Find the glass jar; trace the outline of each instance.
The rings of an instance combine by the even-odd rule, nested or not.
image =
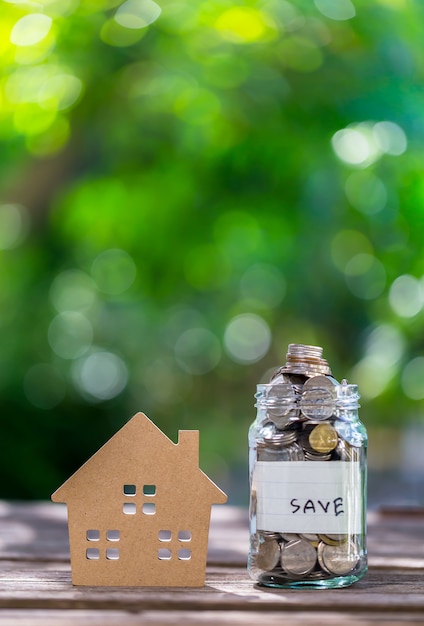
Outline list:
[[[250,499],[250,544],[248,566],[249,574],[258,584],[279,588],[331,588],[348,586],[363,577],[367,570],[366,539],[366,430],[358,418],[359,396],[357,386],[335,380],[327,363],[322,357],[322,348],[290,343],[286,365],[278,370],[269,383],[257,385],[256,402],[257,416],[249,431]]]

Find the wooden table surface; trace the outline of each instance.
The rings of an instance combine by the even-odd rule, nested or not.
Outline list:
[[[73,587],[71,583],[66,506],[49,503],[12,503],[0,501],[0,625],[76,625],[86,626],[133,625],[208,624],[310,626],[378,625],[399,626],[406,624],[424,624],[424,512],[419,510],[374,512],[369,513],[369,572],[363,580],[348,588],[332,590],[266,590],[256,587],[247,574],[246,559],[248,540],[248,523],[246,510],[225,505],[213,507],[205,588],[117,588]]]

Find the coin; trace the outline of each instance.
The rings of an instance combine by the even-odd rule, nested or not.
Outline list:
[[[337,381],[333,378],[328,376],[317,375],[310,378],[305,382],[303,388],[304,390],[313,389],[317,389],[328,390],[331,394],[332,397],[336,397],[336,386],[338,385]]]
[[[264,441],[258,441],[257,446],[257,459],[261,461],[267,461],[271,462],[282,461],[299,461],[304,460],[304,455],[301,446],[296,443],[297,436],[296,431],[286,430],[284,431],[276,431],[271,439],[264,439]]]
[[[337,458],[341,461],[348,462],[352,461],[353,454],[352,453],[353,448],[346,442],[341,438],[339,438],[335,451]]]
[[[338,435],[334,428],[329,423],[321,423],[314,428],[309,435],[309,444],[314,451],[321,453],[327,453],[335,449],[338,443]]]
[[[256,556],[256,566],[260,569],[265,571],[269,571],[273,569],[278,565],[280,558],[280,544],[275,539],[267,538],[259,544],[258,549]]]
[[[291,384],[279,382],[278,383],[272,382],[269,387],[267,394],[267,417],[280,429],[285,427],[288,423],[299,415],[299,410],[297,406],[295,393]]]
[[[321,542],[318,547],[318,559],[319,563],[324,570],[331,574],[343,576],[349,573],[355,568],[359,561],[359,554],[356,545],[351,541],[337,545],[328,545]]]
[[[310,451],[306,450],[304,452],[304,459],[308,461],[327,461],[331,460],[331,453],[322,454],[318,453],[314,453]]]
[[[300,576],[304,576],[308,574],[314,569],[317,559],[317,553],[314,547],[307,541],[303,539],[298,539],[296,540],[290,541],[284,545],[281,551],[281,566],[288,574]]]
[[[284,541],[288,542],[292,541],[297,540],[300,538],[298,534],[294,533],[280,533],[281,536]]]
[[[303,533],[298,536],[302,539],[308,540],[307,541],[316,549],[319,543],[319,539],[317,534],[307,533]]]
[[[302,396],[299,403],[302,414],[309,419],[324,420],[332,416],[335,410],[335,404],[336,394],[335,387],[336,381],[330,377],[317,375],[310,378],[304,383]]]
[[[346,542],[348,537],[344,534],[333,534],[329,535],[325,534],[319,534],[318,536],[320,540],[324,542],[325,544],[334,546],[339,545],[342,543]]]
[[[327,389],[310,389],[303,392],[302,396],[299,402],[300,409],[302,414],[309,419],[319,420],[323,420],[327,419],[333,415],[335,410],[335,401]]]

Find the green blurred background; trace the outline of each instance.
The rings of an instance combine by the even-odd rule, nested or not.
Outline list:
[[[6,0],[0,3],[0,298],[1,498],[45,498],[138,410],[143,411],[175,442],[178,429],[201,429],[200,467],[228,492],[232,503],[247,504],[247,429],[254,416],[254,387],[284,362],[288,342],[320,344],[335,376],[360,384],[363,420],[370,431],[371,502],[420,502],[424,472],[423,446],[424,352],[424,189],[422,148],[424,134],[423,43],[424,4],[418,0],[42,0]]]

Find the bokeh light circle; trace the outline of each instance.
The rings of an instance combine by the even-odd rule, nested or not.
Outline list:
[[[56,276],[51,286],[49,294],[51,302],[58,312],[69,311],[83,311],[91,307],[96,302],[96,286],[93,279],[82,271],[74,269],[62,272]]]
[[[93,401],[105,401],[113,398],[123,391],[127,384],[128,378],[127,366],[121,358],[115,354],[105,351],[99,351],[90,354],[76,361],[72,370],[72,375],[73,381],[78,391],[86,398]]]
[[[389,303],[392,309],[398,316],[406,318],[412,318],[420,312],[424,303],[424,291],[421,282],[416,278],[410,275],[406,274],[397,278],[392,284],[389,291]]]
[[[82,313],[67,311],[61,313],[54,318],[50,324],[48,330],[48,341],[53,351],[60,357],[64,359],[75,359],[81,356],[90,348],[93,337],[93,331],[91,323]]]
[[[200,375],[205,374],[213,369],[220,361],[222,351],[219,340],[210,330],[203,328],[190,328],[181,334],[176,342],[174,350],[177,363],[183,369],[190,374],[195,375]]]
[[[112,295],[118,295],[126,291],[134,282],[137,272],[135,263],[131,256],[125,251],[121,249],[109,249],[98,255],[91,267],[91,274],[101,292]]]
[[[414,400],[424,400],[424,356],[419,356],[408,362],[402,373],[401,380],[402,388],[406,396]]]
[[[249,302],[259,304],[266,307],[273,308],[279,305],[285,296],[286,290],[286,281],[281,271],[274,265],[262,263],[258,263],[249,267],[242,276],[240,282],[240,292],[242,297]]]
[[[15,204],[2,204],[0,207],[0,250],[6,250],[15,248],[23,241],[28,231],[28,222],[29,222],[27,210],[23,206]]]
[[[357,297],[366,300],[376,299],[384,290],[386,283],[386,272],[384,266],[377,258],[370,254],[360,253],[350,259],[345,268],[345,278],[347,285],[352,293]]]
[[[227,352],[231,359],[239,363],[247,364],[256,362],[263,358],[270,348],[271,342],[271,331],[266,321],[259,315],[249,313],[245,313],[235,317],[230,321],[225,330],[224,337],[224,345]]]

